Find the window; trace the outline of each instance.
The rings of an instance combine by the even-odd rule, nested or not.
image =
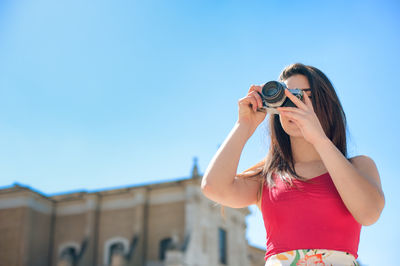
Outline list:
[[[220,228],[219,229],[219,262],[223,264],[227,264],[226,251],[226,232],[224,229]]]
[[[123,265],[125,264],[124,247],[122,243],[118,242],[119,243],[113,243],[115,244],[111,245],[110,250],[109,265],[114,266],[118,266]]]
[[[71,247],[66,247],[68,248],[64,248],[61,253],[59,259],[59,264],[71,266],[75,266],[77,262],[77,253],[75,248]]]
[[[126,264],[126,259],[129,254],[130,246],[128,239],[124,237],[117,236],[107,240],[104,244],[104,260],[103,265],[112,266],[121,266]]]
[[[166,238],[160,241],[159,252],[159,260],[161,260],[161,261],[165,260],[165,255],[167,250],[169,246],[172,241],[173,240],[169,237],[167,238]]]

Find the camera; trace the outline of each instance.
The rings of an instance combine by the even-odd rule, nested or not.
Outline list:
[[[276,108],[279,107],[298,107],[285,95],[284,91],[287,87],[285,83],[277,81],[269,81],[263,85],[262,90],[259,94],[261,96],[263,107],[257,109],[258,111],[267,112],[271,114],[279,114]],[[302,101],[303,99],[303,91],[299,89],[288,89],[292,94]]]

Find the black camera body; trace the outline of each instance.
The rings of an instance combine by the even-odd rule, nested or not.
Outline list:
[[[263,106],[262,108],[258,108],[258,111],[267,112],[271,114],[279,114],[276,108],[279,107],[298,107],[285,95],[284,91],[287,87],[285,83],[277,81],[269,81],[263,85],[262,90],[260,94],[262,100]],[[303,91],[299,89],[288,89],[292,94],[302,101],[303,99]]]

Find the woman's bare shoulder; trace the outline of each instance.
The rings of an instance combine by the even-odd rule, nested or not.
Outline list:
[[[381,183],[379,173],[376,165],[373,159],[370,157],[366,155],[359,155],[349,158],[349,160],[354,167],[365,177],[374,180],[381,187]]]
[[[368,170],[376,169],[376,165],[373,159],[370,157],[366,155],[359,155],[349,158],[349,160],[352,164],[355,167],[360,170]]]

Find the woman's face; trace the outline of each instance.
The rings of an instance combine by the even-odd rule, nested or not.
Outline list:
[[[303,89],[310,88],[310,86],[307,78],[303,75],[298,74],[290,77],[286,80],[284,82],[286,85],[288,89],[296,89],[294,88]],[[284,130],[289,136],[294,137],[302,137],[301,131],[300,130],[293,121],[286,117],[281,117],[283,116],[279,115],[281,125]],[[308,96],[312,95],[310,91],[305,92]],[[304,103],[304,98],[303,101]]]

